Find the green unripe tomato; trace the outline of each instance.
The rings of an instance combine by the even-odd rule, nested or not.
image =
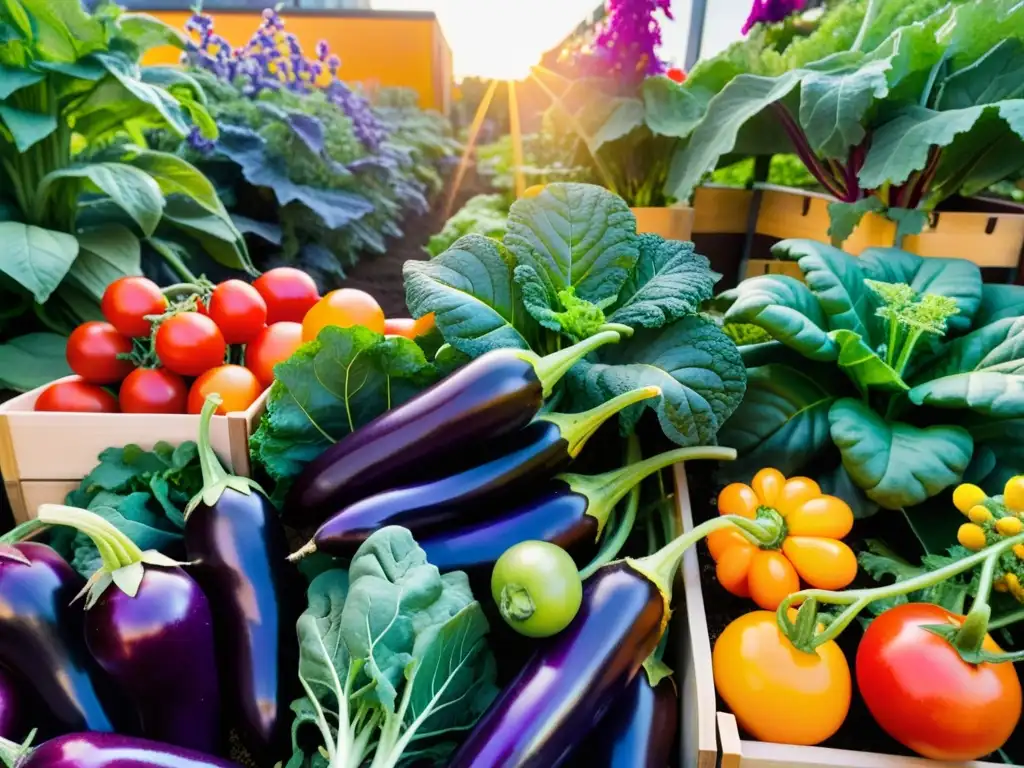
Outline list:
[[[492,595],[504,620],[516,631],[528,637],[541,638],[552,636],[565,629],[576,615],[582,602],[582,584],[575,563],[566,551],[556,545],[542,541],[526,541],[509,548],[498,560],[492,573],[491,586]]]

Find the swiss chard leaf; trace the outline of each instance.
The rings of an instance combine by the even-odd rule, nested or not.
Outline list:
[[[268,397],[266,411],[250,443],[251,451],[276,481],[289,481],[310,461],[339,439],[416,394],[435,380],[436,372],[415,342],[399,337],[385,337],[360,326],[350,328],[328,327],[313,341],[299,349],[289,360],[275,367],[275,382]]]
[[[688,316],[662,329],[637,331],[633,336],[602,352],[598,363],[581,362],[570,371],[569,380],[575,410],[584,410],[621,394],[644,386],[657,385],[662,389],[662,398],[633,406],[622,412],[620,420],[624,433],[631,433],[645,408],[655,408],[664,433],[674,442],[684,446],[715,443],[717,432],[738,406],[745,390],[746,377],[742,360],[736,347],[715,324],[699,316]]]
[[[888,422],[860,401],[844,398],[834,403],[829,414],[831,437],[840,451],[845,469],[868,497],[884,508],[893,510],[919,504],[960,480],[970,461],[973,449],[973,438],[964,428],[953,426],[933,426],[920,428],[900,422]]]

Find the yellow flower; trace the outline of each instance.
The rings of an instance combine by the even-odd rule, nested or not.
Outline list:
[[[965,523],[959,527],[957,537],[960,544],[968,549],[976,551],[983,549],[986,545],[986,539],[984,530],[979,526],[973,523]]]
[[[1024,529],[1024,525],[1019,518],[1007,516],[1000,519],[994,524],[996,529],[1002,536],[1013,536],[1020,533]]]
[[[1007,481],[1004,487],[1004,502],[1008,508],[1017,512],[1024,511],[1024,476],[1018,475]]]
[[[967,513],[968,518],[973,522],[980,525],[987,522],[991,521],[993,516],[990,510],[986,507],[980,504],[977,504],[969,509]]]
[[[958,486],[953,493],[953,503],[960,512],[967,515],[972,509],[987,499],[987,496],[983,490],[976,485],[964,483]]]

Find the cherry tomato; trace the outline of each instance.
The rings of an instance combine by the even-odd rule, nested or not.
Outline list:
[[[963,619],[934,604],[908,603],[891,608],[872,621],[859,644],[856,661],[858,687],[871,714],[884,730],[905,746],[928,758],[951,762],[975,760],[1002,747],[1017,726],[1022,710],[1021,684],[1011,663],[973,665],[964,661],[948,641],[922,628],[927,625],[959,625]],[[982,643],[985,650],[998,653],[1000,647],[987,635]]]
[[[280,267],[267,271],[254,281],[253,286],[265,300],[267,307],[267,324],[274,324],[280,322],[302,322],[305,315],[320,299],[319,292],[315,283],[309,275],[298,269],[287,267]]]
[[[164,367],[183,376],[196,376],[209,369],[223,364],[226,348],[226,344],[221,331],[211,318],[193,312],[187,312],[169,317],[157,328],[155,346],[158,358]]]
[[[133,338],[147,336],[151,333],[151,323],[144,318],[149,315],[159,315],[166,311],[168,303],[157,284],[145,277],[130,276],[117,279],[106,288],[101,301],[101,309],[104,316],[122,335]]]
[[[496,563],[491,577],[491,593],[504,620],[519,633],[528,637],[540,638],[552,636],[566,628],[576,615],[582,602],[582,582],[572,557],[561,547],[545,541],[525,541],[513,546],[503,553]]]
[[[200,413],[208,395],[215,393],[221,395],[222,401],[215,412],[222,415],[246,410],[259,397],[262,389],[255,375],[246,367],[235,365],[223,365],[206,371],[194,381],[188,395],[188,412],[195,414]]]
[[[713,671],[716,689],[746,731],[761,741],[809,746],[817,744],[833,735],[845,721],[851,701],[851,675],[845,656],[834,642],[825,643],[810,654],[796,649],[777,626],[775,612],[755,611],[740,617],[729,624],[715,642],[713,653]]]
[[[246,345],[245,354],[245,366],[254,373],[262,388],[270,387],[274,380],[273,367],[291,357],[302,344],[302,327],[300,323],[292,322],[278,322],[264,328],[257,337]]]
[[[77,327],[69,337],[66,350],[67,361],[72,370],[86,381],[95,384],[112,384],[121,380],[131,372],[134,366],[130,360],[120,359],[118,355],[132,353],[132,343],[130,339],[120,334],[111,323],[99,321],[89,321]]]
[[[681,84],[684,83],[687,77],[686,73],[681,68],[670,68],[665,73],[668,78],[674,82]]]
[[[391,336],[399,336],[411,339],[416,339],[416,321],[411,318],[390,318],[385,320],[384,334]]]
[[[321,299],[308,311],[303,320],[303,341],[314,340],[322,329],[329,326],[347,327],[362,325],[373,331],[383,334],[385,327],[385,317],[383,311],[375,299],[367,293],[354,289],[339,289],[329,293]]]
[[[227,344],[244,344],[254,338],[264,328],[267,318],[267,304],[254,287],[240,280],[233,280],[222,282],[214,289],[209,303],[208,314],[221,330]]]
[[[117,399],[108,391],[94,384],[86,382],[78,375],[55,383],[46,388],[38,397],[35,404],[35,411],[103,413],[117,413],[119,409]]]
[[[155,369],[139,368],[132,372],[121,385],[119,397],[122,410],[126,413],[171,414],[184,414],[186,409],[188,387],[181,376],[166,369]]]

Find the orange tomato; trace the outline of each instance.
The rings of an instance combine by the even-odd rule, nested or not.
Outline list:
[[[194,381],[189,392],[187,408],[189,413],[194,414],[200,413],[208,395],[214,393],[219,394],[222,400],[215,413],[220,415],[247,410],[258,398],[262,389],[255,374],[246,367],[235,365],[224,365],[206,371]]]
[[[327,294],[314,305],[306,314],[302,322],[303,332],[303,341],[310,341],[316,338],[322,329],[329,326],[348,327],[362,325],[375,332],[383,334],[385,329],[385,315],[377,301],[368,293],[354,289],[338,289]]]
[[[254,339],[245,346],[245,364],[255,375],[263,388],[269,387],[274,381],[273,369],[275,365],[290,358],[302,344],[302,327],[299,323],[283,321],[265,327]]]
[[[814,587],[833,590],[848,586],[854,579],[857,569],[856,557],[850,548],[840,540],[852,530],[853,515],[848,505],[840,499],[822,493],[820,487],[814,480],[804,477],[785,478],[777,469],[765,468],[756,474],[750,484],[734,483],[723,489],[718,498],[719,513],[754,519],[760,515],[773,515],[784,525],[784,537],[774,546],[760,550],[735,528],[716,531],[708,537],[709,550],[717,565],[716,570],[720,583],[730,592],[741,597],[750,597],[762,608],[774,611],[786,596],[799,590],[801,580]]]
[[[717,691],[745,730],[760,741],[808,746],[817,744],[833,735],[843,723],[849,710],[852,689],[850,667],[840,648],[831,641],[820,646],[812,653],[805,653],[795,648],[777,626],[775,612],[755,611],[740,617],[728,625],[716,641],[713,651],[713,673]]]
[[[409,318],[389,318],[385,320],[384,335],[401,336],[410,339],[415,339],[428,333],[434,329],[434,313],[429,313],[416,320]]]

